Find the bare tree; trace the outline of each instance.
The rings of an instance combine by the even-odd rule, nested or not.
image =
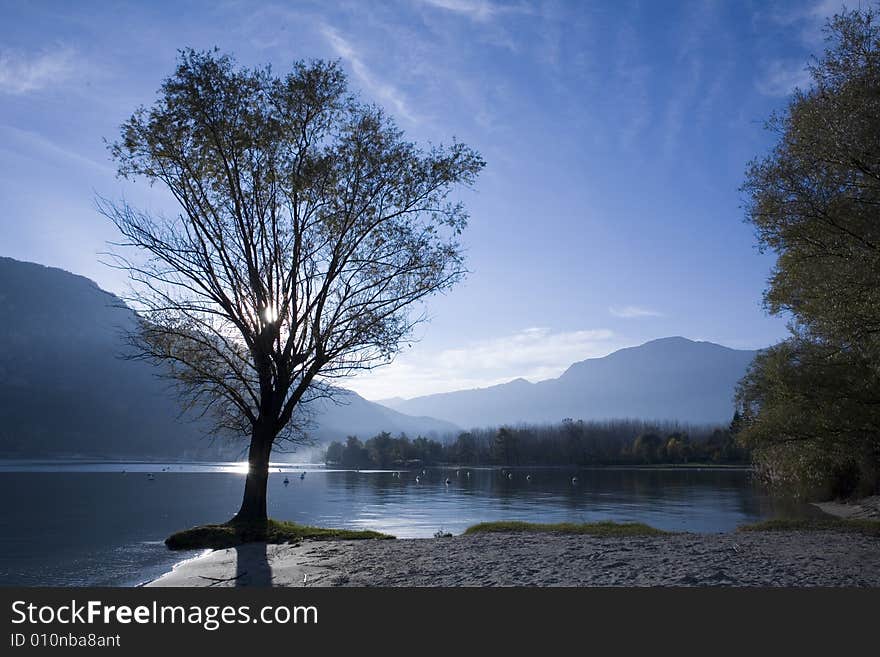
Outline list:
[[[249,468],[237,521],[265,521],[269,458],[274,444],[283,439],[300,441],[296,419],[305,403],[334,393],[333,379],[386,363],[424,315],[410,313],[414,304],[460,280],[464,272],[459,236],[469,218],[462,204],[448,197],[457,184],[471,185],[484,164],[479,154],[460,143],[423,150],[410,143],[380,108],[360,102],[348,92],[345,75],[335,62],[296,63],[288,74],[279,78],[268,69],[243,69],[222,53],[182,51],[175,73],[165,81],[154,105],[136,110],[111,148],[120,176],[162,183],[181,206],[177,216],[165,217],[140,211],[123,202],[99,201],[99,209],[113,221],[124,237],[115,251],[116,263],[130,272],[133,292],[130,300],[142,321],[137,341],[146,357],[164,364],[180,384],[187,402],[211,411],[217,427],[250,433]],[[134,247],[141,256],[129,257],[124,247]]]

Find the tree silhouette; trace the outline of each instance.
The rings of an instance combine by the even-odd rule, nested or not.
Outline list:
[[[297,63],[281,78],[268,69],[239,69],[231,57],[216,52],[181,51],[176,71],[165,81],[154,105],[137,109],[110,148],[121,176],[161,183],[177,201],[180,213],[168,217],[138,210],[123,202],[99,201],[99,206],[124,236],[120,246],[137,249],[136,258],[120,247],[114,254],[116,265],[128,270],[134,286],[129,301],[141,317],[141,330],[134,338],[145,357],[163,363],[178,382],[188,404],[199,406],[216,419],[216,427],[250,435],[249,467],[238,521],[265,520],[269,455],[278,440],[302,441],[302,415],[308,401],[334,394],[333,379],[386,363],[423,315],[409,312],[414,304],[460,280],[464,271],[458,237],[468,218],[463,205],[448,198],[455,185],[471,185],[484,163],[477,153],[460,143],[423,150],[408,141],[382,109],[360,102],[348,92],[345,75],[336,63]]]

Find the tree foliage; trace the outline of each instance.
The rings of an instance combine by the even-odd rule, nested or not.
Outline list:
[[[422,316],[411,312],[413,305],[457,282],[465,272],[458,237],[469,218],[462,204],[449,199],[455,185],[471,185],[484,163],[477,153],[460,143],[423,150],[407,140],[383,110],[363,103],[349,93],[345,76],[336,63],[298,62],[287,75],[277,76],[269,69],[240,69],[230,57],[215,52],[182,51],[176,71],[164,83],[154,105],[138,109],[122,127],[121,138],[110,146],[121,176],[162,184],[175,199],[180,211],[172,217],[144,212],[123,203],[99,203],[123,236],[123,246],[136,248],[141,256],[131,258],[117,251],[118,263],[130,272],[135,292],[130,300],[143,321],[137,341],[146,356],[166,364],[190,402],[211,409],[219,427],[251,433],[251,467],[264,472],[272,445],[278,438],[298,438],[296,415],[309,400],[333,393],[332,380],[387,362]]]
[[[760,353],[740,386],[738,394],[746,421],[739,438],[750,448],[766,480],[800,494],[820,496],[846,496],[858,493],[869,493],[878,480],[880,459],[880,415],[878,411],[880,380],[876,366],[870,361],[843,350],[815,341],[793,338]]]
[[[750,445],[769,480],[816,494],[843,493],[870,490],[877,486],[878,445],[877,426],[880,422],[880,33],[873,8],[837,14],[827,25],[828,49],[810,68],[812,86],[795,92],[785,112],[773,117],[769,125],[779,138],[770,155],[751,164],[744,189],[750,195],[747,211],[761,246],[776,253],[777,259],[764,300],[770,312],[790,314],[792,338],[759,356],[737,392],[743,411],[742,439]]]

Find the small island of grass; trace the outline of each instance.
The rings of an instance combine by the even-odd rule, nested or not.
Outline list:
[[[754,532],[795,531],[832,531],[861,534],[880,537],[880,520],[838,518],[831,517],[827,518],[791,519],[772,519],[739,526],[737,531]]]
[[[202,549],[222,549],[253,542],[278,543],[298,543],[304,540],[353,540],[376,539],[394,539],[394,536],[370,530],[354,530],[316,527],[297,524],[292,522],[270,519],[264,523],[247,523],[231,521],[223,524],[203,525],[174,533],[165,540],[166,546],[173,550]]]
[[[646,536],[665,535],[670,533],[642,523],[620,523],[609,521],[586,523],[533,523],[517,521],[498,521],[480,523],[469,527],[463,534],[529,532],[538,533],[579,534],[603,537]]]

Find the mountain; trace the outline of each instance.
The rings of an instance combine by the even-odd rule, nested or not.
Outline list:
[[[735,386],[755,356],[756,351],[736,350],[708,342],[699,342],[680,337],[671,337],[651,341],[636,347],[622,349],[602,358],[587,359],[573,364],[558,378],[532,383],[522,379],[485,388],[430,395],[406,400],[385,400],[385,404],[401,412],[443,418],[462,427],[475,427],[522,422],[533,423],[558,422],[565,418],[589,420],[628,418],[705,423],[728,422],[734,413],[733,398]]]
[[[384,431],[394,434],[405,433],[412,438],[418,435],[435,439],[441,439],[460,432],[460,428],[453,423],[427,416],[414,416],[400,412],[377,403],[369,401],[351,391],[347,391],[333,401],[315,402],[317,407],[316,420],[317,426],[309,432],[321,441],[339,440],[349,435],[357,435],[363,440]]]
[[[61,270],[0,257],[0,455],[19,457],[76,456],[166,458],[227,458],[240,456],[244,441],[205,440],[206,426],[193,418],[180,418],[180,406],[168,382],[157,377],[158,369],[149,363],[124,358],[131,354],[122,336],[134,326],[135,316],[117,297],[100,289],[93,281]],[[351,433],[365,439],[381,431],[441,436],[457,430],[451,423],[424,417],[412,417],[348,393],[339,405],[327,402],[316,409],[313,436],[320,440],[340,439]]]

